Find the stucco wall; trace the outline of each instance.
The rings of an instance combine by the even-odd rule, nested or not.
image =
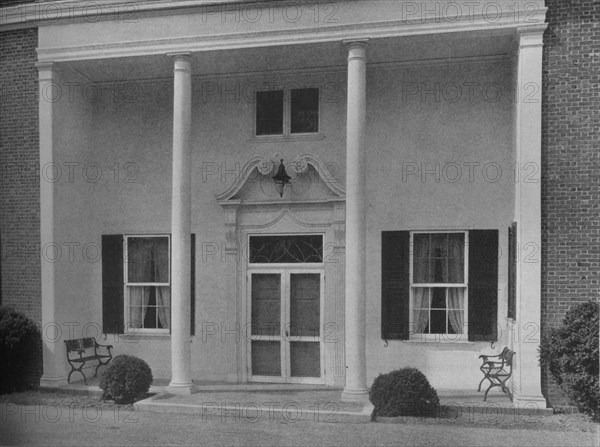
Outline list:
[[[408,67],[401,70],[379,70],[370,76],[368,116],[368,182],[367,288],[369,292],[367,312],[367,346],[368,384],[379,373],[406,366],[413,366],[422,370],[436,388],[474,388],[480,379],[478,354],[491,351],[488,343],[442,343],[389,341],[387,348],[381,337],[381,230],[498,229],[501,250],[499,258],[499,304],[498,313],[499,335],[505,339],[496,343],[497,348],[506,343],[505,319],[507,306],[507,228],[512,219],[514,206],[514,175],[512,139],[510,64],[502,62],[460,64]],[[473,85],[472,95],[468,94],[468,85]]]
[[[465,64],[399,66],[369,69],[368,76],[368,249],[368,337],[367,342],[369,383],[377,373],[407,365],[420,366],[437,387],[466,387],[463,371],[476,382],[477,354],[490,348],[488,344],[442,345],[393,342],[385,349],[380,338],[380,235],[382,230],[435,229],[499,229],[501,247],[506,245],[505,230],[512,218],[514,183],[510,178],[511,138],[510,66],[504,61],[477,61]],[[228,188],[248,160],[257,155],[271,157],[276,151],[287,161],[302,153],[313,153],[325,162],[343,185],[345,176],[345,74],[342,70],[334,72],[216,78],[195,77],[193,99],[193,230],[197,236],[196,334],[192,348],[194,377],[218,379],[231,370],[227,344],[235,342],[231,337],[224,344],[219,336],[205,334],[206,324],[233,325],[227,314],[226,266],[220,252],[225,241],[224,214],[214,196]],[[76,162],[75,181],[59,184],[57,224],[65,238],[100,247],[101,234],[168,233],[170,228],[172,89],[169,79],[135,83],[128,97],[101,94],[83,105],[70,104],[62,119],[85,113],[90,117],[88,138],[79,124],[64,131],[73,134],[69,144],[58,144],[58,159]],[[293,141],[272,138],[261,141],[253,137],[254,106],[250,95],[207,94],[207,85],[234,87],[238,85],[309,85],[321,87],[321,136]],[[101,324],[101,263],[81,262],[69,271],[61,271],[59,296],[73,304],[72,313]],[[170,337],[144,335],[116,345],[116,351],[134,353],[148,360],[157,377],[170,377]],[[436,182],[435,175],[401,177],[409,164],[421,167],[421,163],[440,164],[440,183]],[[506,258],[500,256],[500,318],[506,314]],[[461,369],[461,374],[441,375],[438,368],[447,369],[448,362]],[[438,90],[438,95],[414,93],[414,88]],[[458,180],[454,168],[447,163],[459,164],[464,170]],[[469,94],[467,83],[481,85]],[[103,92],[115,87],[110,84],[103,84]],[[483,84],[491,85],[484,97]],[[493,164],[484,172],[484,163]]]

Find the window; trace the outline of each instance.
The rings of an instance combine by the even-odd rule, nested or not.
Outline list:
[[[170,235],[151,235],[127,236],[117,234],[113,235],[102,235],[102,325],[104,334],[123,334],[126,327],[129,333],[141,332],[154,333],[169,333],[171,326],[170,313],[171,303],[170,290],[171,282],[170,239]],[[191,233],[191,285],[190,310],[191,336],[195,331],[195,235]]]
[[[498,230],[482,230],[425,232],[421,231],[382,231],[382,273],[381,333],[384,340],[433,339],[437,341],[497,341],[498,285]]]
[[[411,325],[414,334],[463,334],[467,332],[467,314],[466,316],[468,290],[467,285],[467,266],[468,258],[465,254],[465,248],[467,240],[467,233],[411,233],[412,244],[411,257]]]
[[[256,101],[256,135],[283,135],[283,114],[284,108],[283,91],[267,91],[265,92],[257,92]]]
[[[143,329],[168,330],[170,326],[170,262],[169,237],[165,236],[155,237],[142,237],[126,236],[125,254],[126,318],[126,327],[130,329]]]
[[[323,263],[323,235],[293,235],[291,236],[250,236],[249,252],[250,254],[249,262],[252,264],[259,263]]]
[[[256,125],[255,132],[256,136],[282,136],[317,133],[319,132],[319,88],[301,88],[299,89],[265,91],[256,93]]]

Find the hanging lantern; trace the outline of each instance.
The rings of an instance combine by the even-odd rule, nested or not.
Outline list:
[[[283,159],[281,159],[279,168],[277,174],[272,178],[277,186],[281,197],[283,196],[283,192],[286,185],[290,183],[291,178],[287,173],[284,166]]]

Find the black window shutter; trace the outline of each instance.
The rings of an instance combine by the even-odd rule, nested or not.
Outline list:
[[[508,318],[516,319],[516,272],[517,250],[517,239],[516,235],[517,229],[517,223],[513,222],[509,228],[508,241],[509,239],[508,253]]]
[[[497,341],[497,333],[498,271],[498,230],[475,230],[469,232],[469,270],[468,297],[469,337],[469,341]]]
[[[123,235],[102,235],[102,306],[103,332],[106,334],[120,334],[124,333],[124,289],[123,266]]]
[[[391,231],[382,233],[382,338],[387,340],[396,339],[409,340],[409,302],[410,298],[409,255],[410,232],[406,231]]]
[[[190,277],[191,281],[190,314],[191,323],[190,330],[190,335],[195,336],[195,234],[191,234],[191,275]]]

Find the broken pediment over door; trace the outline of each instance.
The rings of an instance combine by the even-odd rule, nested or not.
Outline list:
[[[282,195],[279,185],[273,179],[277,174],[280,168],[281,161],[262,157],[255,157],[247,162],[234,183],[224,192],[216,196],[217,200],[220,205],[234,204],[243,205],[340,202],[345,201],[345,190],[324,163],[315,156],[310,154],[303,154],[288,162],[282,161],[286,172],[289,177],[289,182],[284,186]]]

